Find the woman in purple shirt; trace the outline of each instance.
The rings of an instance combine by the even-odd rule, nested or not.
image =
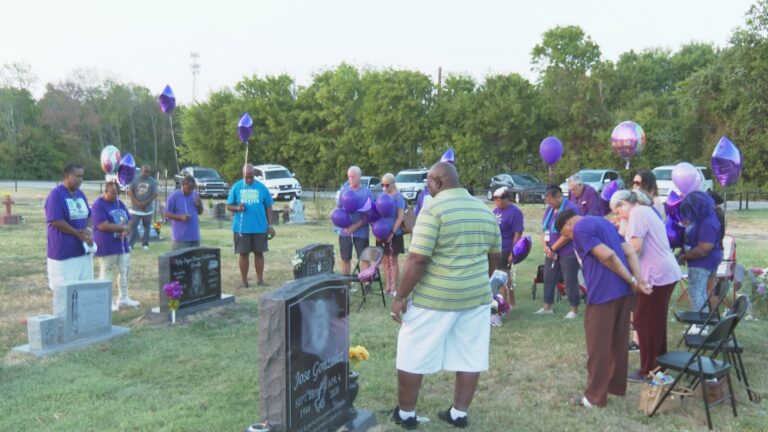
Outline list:
[[[652,287],[651,296],[638,296],[634,310],[634,325],[638,337],[640,352],[640,369],[628,375],[627,380],[633,382],[642,382],[649,372],[656,367],[656,358],[667,352],[667,318],[669,301],[675,286],[683,275],[674,257],[666,233],[666,229],[661,217],[651,205],[651,199],[641,191],[620,190],[613,195],[610,202],[611,210],[623,221],[627,223],[625,239],[639,256],[641,279],[647,281]]]

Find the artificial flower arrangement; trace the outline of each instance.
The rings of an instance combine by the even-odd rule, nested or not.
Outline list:
[[[767,300],[766,295],[766,287],[768,284],[768,268],[752,268],[749,270],[752,276],[751,278],[753,285],[753,289],[762,297]]]
[[[160,234],[160,233],[162,225],[160,221],[156,221],[158,222],[154,222],[153,226],[158,235],[159,238]]]
[[[175,313],[179,306],[179,300],[183,293],[183,288],[179,281],[173,281],[169,283],[163,285],[163,289],[168,299],[168,307],[172,312],[172,323],[175,323]]]
[[[369,359],[369,353],[366,348],[360,345],[354,347],[350,347],[349,352],[349,358],[351,362],[354,366],[358,365],[360,361],[364,361]]]
[[[291,263],[293,266],[294,270],[299,270],[300,267],[303,263],[304,255],[303,251],[300,251],[296,253],[292,259]]]

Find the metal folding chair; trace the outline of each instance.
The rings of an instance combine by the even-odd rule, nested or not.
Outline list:
[[[363,250],[361,254],[350,278],[352,283],[360,283],[361,301],[358,307],[358,313],[365,303],[373,282],[378,282],[380,289],[383,304],[386,308],[386,301],[380,273],[380,267],[384,254],[383,248],[374,246],[369,246]],[[362,261],[368,263],[368,267],[364,270],[360,270]]]

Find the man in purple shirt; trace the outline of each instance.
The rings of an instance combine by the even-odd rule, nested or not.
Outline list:
[[[555,226],[562,236],[571,239],[577,256],[581,262],[587,288],[587,293],[584,324],[587,352],[588,379],[584,394],[571,400],[571,404],[587,407],[607,405],[607,393],[623,397],[626,392],[628,364],[627,337],[629,333],[629,316],[631,309],[633,291],[649,295],[653,289],[644,281],[640,281],[640,266],[634,249],[620,237],[614,226],[603,217],[581,216],[569,209],[562,212],[557,218]]]
[[[534,313],[541,315],[549,315],[554,313],[552,306],[554,302],[556,285],[561,279],[565,284],[570,310],[563,318],[567,319],[575,319],[578,315],[578,308],[580,303],[579,280],[578,282],[579,263],[575,255],[571,240],[561,236],[555,227],[555,222],[559,214],[568,209],[580,213],[578,207],[569,200],[564,199],[562,192],[558,186],[550,185],[545,192],[545,201],[547,205],[542,222],[542,243],[545,256],[543,271],[544,297],[544,303],[542,308]]]
[[[172,237],[173,241],[172,248],[174,250],[187,247],[195,247],[200,246],[200,237],[199,216],[203,211],[203,205],[199,196],[195,191],[196,183],[194,178],[190,176],[186,176],[182,181],[181,190],[176,191],[169,196],[166,203],[165,216],[172,221]]]
[[[348,227],[343,229],[339,232],[339,245],[342,262],[341,266],[343,275],[349,275],[351,270],[352,249],[353,245],[358,258],[364,249],[369,246],[369,230],[367,216],[365,213],[356,212],[351,215],[352,224]],[[369,199],[373,201],[373,195],[369,188],[361,183],[362,172],[360,168],[356,166],[351,166],[347,172],[349,186],[344,188],[340,191],[339,198],[348,190],[354,191],[358,198],[358,201],[361,205]],[[361,263],[361,271],[368,267],[365,263]],[[341,207],[340,199],[336,207]]]
[[[52,291],[56,286],[70,281],[85,280],[93,280],[93,263],[91,254],[93,243],[91,232],[88,226],[91,213],[86,196],[79,188],[83,180],[84,171],[81,165],[69,163],[64,170],[64,177],[62,183],[50,192],[45,203],[45,213],[47,225],[47,270],[49,282],[49,287]]]
[[[580,175],[576,174],[568,178],[569,200],[574,203],[579,210],[581,215],[588,216],[586,215],[604,216],[600,197],[596,190],[589,185],[584,183]]]
[[[509,190],[505,187],[501,187],[493,193],[495,207],[493,213],[498,223],[502,238],[502,248],[501,259],[497,266],[497,269],[504,269],[508,274],[507,283],[505,287],[500,290],[502,295],[512,308],[516,307],[516,303],[514,295],[514,290],[509,289],[515,286],[515,273],[512,253],[514,244],[521,238],[524,228],[524,216],[518,207],[511,203]],[[511,277],[508,276],[511,271]]]

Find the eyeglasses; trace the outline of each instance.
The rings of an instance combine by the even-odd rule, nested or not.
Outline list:
[[[642,185],[641,184],[641,181],[634,180],[633,183],[633,185],[638,186]]]
[[[381,186],[383,187],[387,187],[391,185],[389,184],[388,184],[382,183]]]

